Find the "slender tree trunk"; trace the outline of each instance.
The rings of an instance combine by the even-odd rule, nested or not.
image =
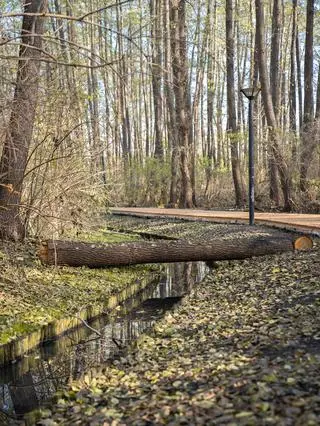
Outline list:
[[[130,135],[128,131],[128,125],[127,112],[128,114],[126,94],[127,90],[127,72],[125,59],[124,54],[123,38],[121,34],[122,30],[122,11],[120,3],[116,8],[117,13],[116,17],[117,21],[117,29],[118,33],[117,37],[118,47],[118,51],[122,58],[119,63],[119,78],[118,82],[119,94],[119,111],[121,127],[122,139],[122,151],[124,162],[124,166],[127,170],[128,163],[131,156],[131,142]]]
[[[298,31],[298,27],[297,26],[296,41],[296,55],[297,73],[297,77],[298,95],[299,115],[299,130],[301,131],[303,123],[303,110],[302,91],[302,79],[301,64],[300,59],[301,61],[300,54],[300,48]]]
[[[281,21],[280,4],[280,0],[273,0],[272,30],[271,42],[270,75],[270,84],[272,99],[274,110],[277,120],[279,120],[280,87],[280,43]]]
[[[151,39],[152,61],[151,69],[152,71],[152,84],[153,94],[154,116],[155,142],[155,148],[154,153],[157,158],[163,158],[163,146],[161,125],[162,119],[162,107],[161,86],[162,82],[161,61],[162,54],[161,53],[161,30],[161,2],[158,0],[151,0],[150,3],[151,29]]]
[[[170,0],[170,16],[172,32],[171,35],[171,46],[175,102],[176,116],[178,128],[180,159],[181,181],[181,191],[179,203],[181,207],[189,208],[193,207],[193,197],[191,181],[189,144],[190,140],[190,124],[191,115],[190,106],[188,98],[189,93],[188,80],[188,67],[187,62],[186,39],[185,6],[185,0]]]
[[[274,0],[273,3],[272,30],[271,47],[270,70],[270,86],[273,106],[277,121],[279,124],[279,114],[280,92],[280,37],[281,25],[280,4],[280,0]],[[278,181],[277,164],[271,148],[269,155],[269,166],[270,188],[270,198],[278,207],[280,204],[280,195]]]
[[[21,200],[23,180],[27,161],[29,148],[32,138],[38,95],[42,38],[44,27],[43,17],[24,15],[22,25],[21,38],[22,42],[20,46],[18,68],[11,116],[0,163],[0,237],[18,240],[24,238],[25,230],[19,214],[19,205]],[[47,0],[24,0],[24,13],[46,12],[47,7]]]
[[[194,46],[197,46],[197,55],[195,77],[195,87],[192,108],[192,117],[190,135],[190,143],[192,154],[191,178],[192,182],[193,198],[193,204],[196,205],[196,159],[197,145],[200,145],[201,139],[201,116],[199,113],[199,106],[201,110],[201,102],[203,99],[203,95],[205,67],[206,60],[205,49],[206,50],[209,31],[209,19],[208,14],[205,18],[204,30],[201,32],[201,25],[202,11],[201,2],[198,1],[197,22],[194,40]],[[191,69],[189,81],[189,89],[193,78],[193,74]],[[193,61],[191,66],[194,67]],[[192,58],[194,58],[194,54],[193,52]]]
[[[168,112],[168,139],[169,137],[168,145],[171,150],[171,170],[170,191],[168,207],[177,207],[178,204],[179,194],[178,182],[179,178],[179,171],[180,155],[178,143],[178,137],[177,120],[174,95],[173,84],[172,58],[171,47],[174,42],[172,39],[174,36],[174,29],[171,24],[170,15],[171,8],[170,4],[170,0],[165,0],[164,17],[164,22],[165,58],[164,56],[165,62],[164,87]]]
[[[264,21],[263,0],[255,0],[256,14],[256,26],[258,46],[258,54],[260,77],[262,96],[263,103],[268,125],[270,129],[271,147],[272,152],[276,161],[280,178],[282,191],[284,200],[284,209],[287,211],[291,210],[291,183],[286,162],[280,150],[279,144],[278,125],[272,102],[272,98],[267,70],[266,57],[266,50],[264,38],[265,34],[264,25]]]
[[[227,81],[227,95],[228,117],[228,128],[231,151],[231,160],[233,181],[235,190],[235,199],[236,207],[241,208],[245,206],[245,200],[244,189],[242,188],[242,184],[240,162],[238,151],[238,146],[239,142],[238,140],[239,130],[237,122],[235,102],[235,93],[234,86],[235,88],[234,67],[234,38],[233,5],[233,0],[226,0],[226,59]]]
[[[318,119],[320,118],[320,65],[319,63],[318,73],[317,90],[316,107],[316,112],[315,116],[317,120]]]
[[[95,35],[94,26],[92,26],[89,35],[90,39],[91,53],[90,62],[92,67],[88,71],[88,86],[90,119],[91,127],[92,152],[91,152],[93,164],[93,169],[95,173],[95,178],[100,178],[101,182],[106,186],[106,170],[104,152],[101,142],[99,104],[99,92],[98,81],[96,73],[97,72],[94,68],[95,40]]]
[[[213,120],[214,116],[214,97],[215,91],[214,78],[214,74],[216,47],[215,39],[216,39],[216,13],[217,6],[215,0],[213,10],[211,13],[211,2],[208,0],[207,9],[207,15],[209,23],[208,49],[207,70],[207,141],[205,153],[208,157],[208,165],[206,169],[207,179],[207,185],[211,178],[213,165],[216,163],[216,154],[214,132],[214,124]]]
[[[223,133],[222,116],[223,107],[224,93],[226,74],[221,75],[221,72],[219,75],[219,79],[217,79],[217,83],[218,87],[216,99],[216,117],[217,139],[218,140],[217,147],[217,161],[218,167],[224,166],[228,166],[228,162],[227,157],[225,154],[224,143]],[[219,60],[219,55],[217,59]]]
[[[290,61],[290,72],[289,95],[289,127],[292,134],[292,160],[295,165],[297,156],[297,107],[296,96],[297,92],[296,75],[296,61],[295,48],[297,29],[297,0],[293,0],[292,5],[292,29],[291,38]]]
[[[300,187],[301,191],[306,192],[307,188],[307,174],[311,161],[313,152],[316,146],[315,141],[309,136],[310,129],[314,120],[313,89],[313,45],[314,11],[314,0],[307,0],[307,7],[306,31],[305,46],[304,78],[304,109],[303,118],[302,139],[300,173]]]

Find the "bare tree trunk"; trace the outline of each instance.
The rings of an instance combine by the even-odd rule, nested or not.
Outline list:
[[[270,71],[270,83],[273,106],[277,121],[279,124],[279,113],[280,91],[280,41],[281,22],[280,9],[280,0],[274,0],[273,3],[272,29],[271,48]],[[277,164],[271,148],[269,155],[269,164],[270,186],[270,199],[275,203],[277,207],[280,205],[280,197],[278,181]]]
[[[205,18],[205,23],[203,31],[201,31],[201,20],[202,16],[201,14],[202,10],[201,6],[201,2],[198,2],[197,19],[197,23],[194,41],[194,46],[198,47],[196,66],[195,87],[192,109],[192,120],[191,124],[192,128],[190,132],[191,139],[192,159],[192,178],[193,200],[194,205],[196,205],[196,159],[197,145],[200,145],[202,137],[200,129],[201,121],[201,113],[199,113],[199,108],[201,112],[201,103],[203,100],[203,96],[205,68],[207,55],[205,54],[208,43],[209,28],[210,24],[208,13],[208,9],[206,10],[207,14]],[[190,87],[192,79],[192,71],[190,71],[189,86]]]
[[[166,102],[168,113],[168,145],[171,150],[171,169],[170,192],[168,206],[171,207],[177,207],[179,195],[178,185],[180,156],[178,144],[178,136],[177,121],[173,85],[173,79],[172,64],[171,60],[172,56],[171,49],[172,42],[171,40],[174,35],[174,30],[171,26],[170,21],[170,0],[165,0],[164,17],[164,22],[165,58],[164,56],[165,62],[164,87],[166,98]]]
[[[161,56],[162,58],[160,41],[161,31],[161,2],[158,0],[151,0],[150,3],[151,27],[151,38],[152,60],[151,71],[152,69],[152,84],[153,94],[154,116],[155,142],[155,148],[154,153],[156,158],[163,158],[162,132],[161,128],[162,116],[162,106],[161,87],[162,81],[161,62]]]
[[[20,46],[18,68],[11,116],[0,163],[0,237],[17,240],[22,239],[26,233],[19,214],[19,205],[21,201],[21,194],[29,147],[32,139],[33,128],[37,104],[39,82],[42,36],[44,29],[44,22],[42,17],[24,15],[22,24],[21,37],[22,42]],[[47,0],[24,0],[24,13],[46,12],[47,7]]]
[[[296,54],[297,74],[297,79],[298,95],[299,115],[299,127],[300,131],[301,131],[303,123],[303,111],[302,90],[302,77],[301,66],[300,59],[301,61],[300,54],[300,48],[299,39],[298,28],[297,26],[296,41]]]
[[[316,107],[316,113],[315,115],[316,119],[320,118],[320,66],[319,64],[318,73],[317,90]]]
[[[290,61],[290,70],[289,103],[289,108],[290,130],[292,133],[292,160],[294,164],[296,163],[297,155],[297,109],[296,94],[297,90],[296,77],[296,60],[295,49],[297,29],[297,0],[293,0],[292,17],[292,29],[291,38]]]
[[[99,178],[104,185],[106,185],[106,170],[104,152],[101,141],[100,127],[99,100],[99,92],[98,81],[96,71],[93,66],[94,62],[95,46],[95,35],[94,26],[92,26],[89,33],[91,52],[90,62],[92,66],[88,71],[87,79],[88,79],[89,110],[90,114],[91,132],[92,147],[91,148],[92,162],[95,178]]]
[[[127,169],[128,161],[131,157],[132,151],[131,142],[131,138],[129,130],[128,119],[129,121],[128,112],[126,95],[127,89],[127,69],[124,54],[123,38],[121,34],[122,30],[122,12],[121,5],[118,0],[118,5],[116,10],[117,30],[118,32],[117,37],[119,53],[122,57],[119,63],[119,79],[118,83],[119,87],[119,98],[120,112],[119,110],[121,126],[122,134],[122,151],[124,162],[125,167]]]
[[[227,81],[227,95],[228,117],[228,128],[231,151],[231,160],[233,181],[235,190],[235,197],[236,207],[241,208],[245,206],[245,195],[244,188],[242,188],[242,184],[240,162],[238,151],[238,144],[239,146],[238,138],[239,130],[237,122],[235,102],[235,93],[234,86],[235,88],[234,67],[234,38],[233,5],[233,0],[226,0],[226,59]]]
[[[309,133],[311,125],[314,120],[313,89],[313,45],[314,11],[314,0],[307,0],[307,10],[305,47],[304,78],[304,109],[303,118],[302,139],[300,173],[300,187],[301,191],[306,192],[307,188],[307,174],[311,161],[313,152],[316,146],[315,141],[311,138]]]
[[[171,38],[171,46],[175,102],[176,116],[178,128],[180,159],[181,181],[181,190],[179,203],[181,207],[189,208],[193,207],[193,197],[191,181],[189,144],[190,138],[190,120],[191,116],[190,105],[188,98],[189,93],[188,80],[188,67],[187,62],[186,39],[185,6],[185,0],[170,0],[170,18],[172,31]]]
[[[220,72],[219,79],[217,79],[218,88],[216,96],[216,118],[217,140],[218,140],[217,147],[217,163],[218,167],[224,166],[228,166],[227,156],[225,155],[224,142],[223,133],[222,116],[223,108],[224,94],[226,75],[224,72],[222,76]],[[218,57],[217,59],[219,59],[219,55]]]
[[[216,45],[215,41],[216,37],[216,22],[217,6],[215,0],[213,10],[211,13],[211,2],[208,0],[207,9],[207,18],[209,22],[208,50],[207,69],[207,96],[206,94],[207,102],[207,137],[206,150],[203,151],[208,157],[208,164],[206,168],[207,182],[207,188],[212,175],[213,166],[216,162],[216,155],[213,118],[214,114],[214,96],[215,92],[214,81],[214,71],[215,65],[214,61],[216,52]]]
[[[258,53],[260,77],[262,97],[268,125],[270,129],[271,147],[272,152],[276,161],[280,178],[282,191],[284,200],[284,209],[290,212],[292,203],[291,198],[291,183],[287,166],[280,150],[278,138],[278,125],[273,106],[272,99],[267,70],[266,59],[266,51],[264,39],[265,32],[264,29],[264,23],[263,0],[255,0],[256,12],[256,26],[258,46]]]
[[[274,110],[277,119],[278,121],[279,115],[280,91],[280,65],[279,61],[280,57],[280,41],[281,23],[280,4],[280,0],[273,0],[272,32],[271,41],[271,45],[270,52],[271,50],[270,67],[270,84],[272,99]]]

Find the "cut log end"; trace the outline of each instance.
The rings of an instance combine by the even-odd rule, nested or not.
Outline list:
[[[294,241],[294,249],[299,251],[308,250],[312,248],[313,246],[313,242],[311,238],[307,236],[301,236]]]

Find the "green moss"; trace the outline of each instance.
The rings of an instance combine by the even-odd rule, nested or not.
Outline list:
[[[71,234],[73,233],[68,234],[67,239],[83,241],[87,242],[102,243],[119,243],[129,241],[136,241],[141,238],[136,234],[127,234],[122,232],[112,231],[103,228],[94,231],[77,233],[78,234]]]
[[[98,269],[62,267],[61,268],[42,266],[35,254],[35,248],[32,244],[26,246],[2,243],[0,261],[0,344],[6,344],[42,328],[44,326],[66,317],[75,319],[81,311],[101,313],[105,309],[116,305],[118,301],[116,295],[126,288],[142,281],[158,268],[154,266],[139,266],[118,268]],[[130,241],[138,236],[107,232],[102,230],[91,233],[83,233],[77,237],[82,240],[100,242]],[[66,325],[59,324],[56,331],[65,331]]]
[[[43,410],[38,409],[29,413],[24,416],[24,419],[26,426],[29,426],[37,424],[41,419],[42,418],[46,416],[50,416],[51,414],[52,413],[48,410],[42,409]]]

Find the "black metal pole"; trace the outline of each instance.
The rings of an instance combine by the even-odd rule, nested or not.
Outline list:
[[[252,115],[253,109],[253,98],[249,98],[248,122],[249,134],[249,224],[254,226],[254,205],[255,201],[254,188],[254,142],[253,119]]]

